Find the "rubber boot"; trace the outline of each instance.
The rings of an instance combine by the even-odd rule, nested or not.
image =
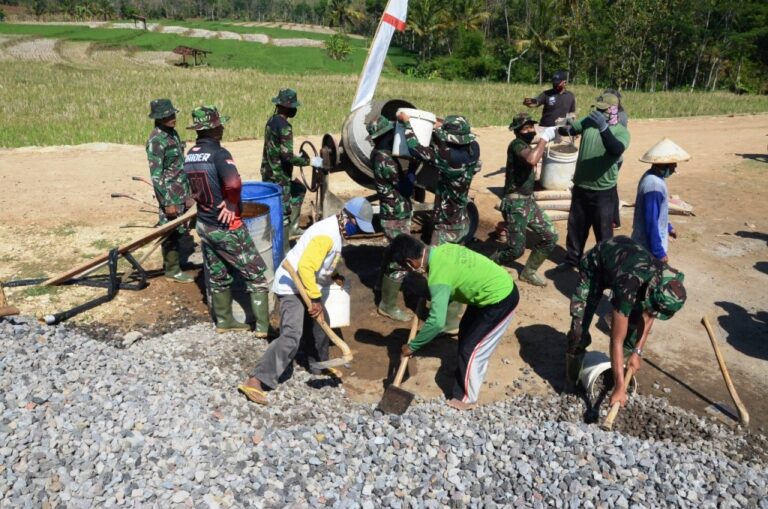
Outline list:
[[[243,331],[250,330],[249,325],[236,321],[232,314],[232,291],[228,289],[224,291],[211,294],[214,315],[216,319],[216,332],[221,333],[232,331]]]
[[[250,300],[253,313],[256,321],[254,335],[259,338],[267,338],[269,330],[269,295],[267,291],[250,292]]]
[[[406,311],[402,309],[398,306],[398,300],[401,284],[390,277],[384,276],[381,279],[381,298],[377,311],[381,315],[397,321],[405,322],[411,320],[412,316]]]
[[[449,303],[446,316],[446,322],[442,332],[449,335],[457,335],[459,332],[459,327],[464,308],[464,304],[453,301]]]
[[[291,204],[291,212],[289,226],[288,230],[289,238],[293,239],[299,237],[304,233],[303,229],[299,227],[299,225],[301,214],[301,203],[296,204]]]
[[[570,354],[566,353],[566,372],[564,392],[568,393],[572,393],[576,392],[580,374],[585,354],[584,353],[578,354]]]
[[[520,280],[535,286],[543,287],[547,285],[547,281],[537,273],[538,268],[541,266],[548,256],[548,252],[539,250],[533,250],[531,253],[524,267],[519,276]]]
[[[163,249],[164,271],[164,277],[175,282],[184,283],[193,283],[195,278],[181,271],[179,250],[173,249]]]

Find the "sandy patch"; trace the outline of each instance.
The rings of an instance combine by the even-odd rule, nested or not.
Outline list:
[[[192,29],[184,35],[191,37],[204,38],[208,39],[217,38],[219,34],[219,32],[202,29]]]
[[[56,50],[56,46],[59,41],[55,39],[33,39],[31,40],[23,40],[17,44],[13,44],[4,48],[0,53],[0,59],[5,60],[16,60],[35,61],[53,63],[64,61]]]
[[[171,26],[159,25],[157,31],[165,33],[181,34],[187,32],[189,29],[185,27],[175,26]]]
[[[259,43],[266,44],[270,42],[270,38],[263,34],[243,34],[242,39],[246,41]]]
[[[218,34],[220,39],[233,40],[242,40],[241,34],[229,31],[219,31]]]
[[[324,47],[324,41],[302,38],[297,38],[293,39],[272,39],[272,44],[276,46],[287,47]]]

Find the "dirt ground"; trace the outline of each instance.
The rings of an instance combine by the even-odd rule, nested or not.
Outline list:
[[[642,153],[665,135],[671,138],[694,156],[669,181],[671,192],[695,206],[695,217],[672,216],[681,238],[671,244],[671,264],[686,274],[687,305],[673,320],[655,325],[639,380],[640,392],[668,398],[672,403],[709,416],[708,406],[720,403],[733,408],[700,317],[709,315],[735,384],[752,417],[752,430],[768,428],[768,297],[768,229],[766,193],[768,182],[768,115],[631,121],[632,143],[626,155],[619,186],[621,199],[633,204],[637,181],[647,166],[637,160]],[[123,198],[109,198],[112,192],[126,193],[152,203],[151,188],[129,177],[148,174],[143,147],[95,143],[73,147],[34,147],[0,151],[0,207],[4,213],[0,229],[0,281],[50,276],[149,231],[156,219],[151,207]],[[481,402],[488,402],[523,392],[543,394],[561,389],[568,318],[568,298],[575,283],[575,274],[549,275],[555,279],[544,290],[520,283],[522,299],[518,314],[491,362]],[[356,356],[343,384],[356,400],[374,402],[380,398],[385,379],[393,373],[407,327],[376,315],[372,287],[384,245],[380,239],[353,242],[345,251],[347,270],[353,284],[352,325],[341,330]],[[197,285],[177,285],[154,277],[143,291],[121,291],[113,301],[70,320],[107,340],[129,330],[157,333],[193,321],[208,320],[199,277]],[[511,134],[504,127],[477,129],[485,169],[475,177],[472,194],[481,212],[481,224],[471,247],[488,254],[498,246],[487,237],[500,217],[496,192],[503,184],[503,174],[494,174],[503,164]],[[440,396],[450,389],[455,362],[455,339],[441,336],[414,359],[404,387],[424,397]],[[10,301],[27,314],[42,316],[88,300],[105,292],[94,288],[29,286],[5,289]],[[245,180],[259,180],[261,141],[227,142]],[[341,173],[332,175],[332,190],[343,197],[370,194]],[[565,222],[558,222],[559,246],[543,270],[549,270],[564,257]],[[594,349],[608,351],[603,320],[593,329]],[[617,234],[630,234],[633,208],[622,210],[622,228]],[[157,252],[144,264],[156,274],[161,262]]]

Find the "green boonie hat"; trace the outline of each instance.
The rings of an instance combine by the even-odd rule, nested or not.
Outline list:
[[[280,89],[276,97],[272,98],[272,102],[277,105],[290,108],[298,108],[302,103],[298,101],[296,92],[292,89],[288,88],[283,88],[285,89]]]
[[[379,116],[379,117],[367,124],[366,128],[372,140],[377,138],[390,131],[394,128],[394,123],[387,118],[383,116]]]
[[[175,109],[170,99],[155,99],[150,102],[150,112],[148,117],[152,119],[165,119],[174,116],[179,110]]]
[[[683,307],[687,297],[686,291],[683,284],[684,278],[684,274],[666,266],[662,273],[660,282],[656,287],[652,289],[646,303],[646,309],[657,318],[661,320],[667,320]]]
[[[448,115],[444,120],[440,128],[435,130],[435,135],[440,139],[446,142],[461,145],[466,145],[472,142],[476,137],[470,130],[470,125],[464,116]]]
[[[533,120],[527,113],[522,112],[517,114],[509,125],[509,131],[515,131],[527,124],[537,124],[537,121]]]
[[[600,110],[606,110],[612,106],[619,106],[619,99],[616,95],[609,93],[603,93],[602,95],[597,97],[596,100],[597,102],[592,106]]]
[[[227,123],[230,117],[225,116],[221,116],[218,110],[215,106],[206,106],[208,105],[195,108],[192,113],[193,124],[187,127],[187,129],[200,130],[206,130],[215,128],[223,125]]]

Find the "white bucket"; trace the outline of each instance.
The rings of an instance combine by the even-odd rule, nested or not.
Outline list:
[[[564,144],[551,147],[547,147],[542,165],[540,181],[542,186],[546,189],[551,190],[567,190],[571,188],[573,176],[575,172],[576,163],[578,156],[578,149],[574,146],[570,144]]]
[[[612,378],[611,365],[610,359],[605,353],[597,351],[587,351],[582,364],[582,369],[579,376],[581,384],[585,389],[586,393],[590,400],[594,402],[598,395],[598,385],[603,385],[597,383],[603,375]],[[635,378],[633,377],[628,388],[628,394],[632,394],[636,392],[637,388],[637,383]]]
[[[408,108],[400,108],[397,113],[404,112],[410,116],[410,123],[417,139],[422,146],[429,146],[431,139],[436,117],[433,113],[421,110]],[[395,133],[393,149],[393,155],[398,156],[408,156],[409,152],[406,142],[404,128],[403,124],[398,121],[395,125]]]
[[[329,286],[325,286],[321,287],[321,296],[325,310],[325,316],[326,322],[333,328],[344,327],[350,325],[350,307],[351,303],[350,290],[350,282],[345,280],[344,286],[340,286],[334,283]]]

